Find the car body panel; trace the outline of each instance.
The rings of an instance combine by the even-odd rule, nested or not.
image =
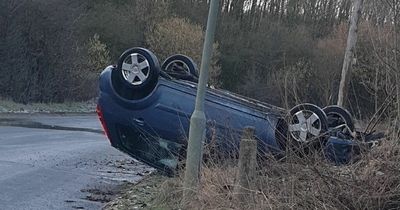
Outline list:
[[[113,88],[111,76],[114,67],[108,66],[100,76],[100,97],[98,103],[102,111],[109,134],[110,141],[113,146],[148,164],[157,168],[173,168],[177,166],[178,157],[186,146],[191,114],[194,110],[197,87],[195,83],[168,79],[160,77],[154,90],[147,97],[137,100],[127,100],[119,96]],[[244,127],[252,125],[255,129],[255,135],[259,142],[258,148],[260,152],[280,152],[281,148],[276,140],[278,122],[282,117],[285,110],[253,100],[239,97],[232,93],[208,88],[205,100],[205,114],[207,119],[206,144],[213,140],[220,150],[229,152],[238,148],[240,137]]]

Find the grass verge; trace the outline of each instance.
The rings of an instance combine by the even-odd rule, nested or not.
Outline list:
[[[95,112],[96,105],[96,101],[92,100],[84,102],[76,102],[54,103],[35,103],[23,104],[14,102],[10,100],[0,99],[0,113],[86,113]]]
[[[160,189],[164,182],[170,178],[161,175],[157,173],[154,173],[145,178],[138,183],[134,184],[130,183],[123,187],[121,194],[115,199],[104,206],[102,210],[117,210],[140,209],[171,209],[161,205],[157,202]]]
[[[381,144],[361,154],[358,161],[352,164],[341,166],[336,166],[321,157],[321,154],[316,153],[306,157],[295,154],[289,154],[284,161],[279,161],[272,157],[259,163],[256,179],[254,181],[254,188],[247,190],[249,199],[244,202],[239,201],[235,193],[237,168],[235,164],[224,164],[220,159],[217,164],[208,162],[203,164],[199,194],[185,207],[181,206],[183,175],[168,179],[159,175],[154,175],[129,189],[118,199],[107,205],[105,209],[322,209],[400,209],[400,145],[398,139],[383,140]]]

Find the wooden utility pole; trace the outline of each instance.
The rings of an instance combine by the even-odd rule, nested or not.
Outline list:
[[[350,26],[348,36],[347,43],[344,60],[342,69],[340,85],[337,104],[342,107],[347,99],[347,95],[349,91],[349,87],[351,75],[351,70],[350,68],[353,63],[354,57],[354,52],[357,41],[358,25],[359,19],[361,15],[363,0],[353,0],[353,8],[350,22]]]
[[[255,189],[254,188],[255,184],[254,184],[256,172],[257,142],[254,138],[255,127],[245,127],[242,138],[240,144],[239,161],[238,165],[237,184],[235,188],[235,192],[236,196],[241,205],[246,204],[250,205],[254,203],[251,191]]]

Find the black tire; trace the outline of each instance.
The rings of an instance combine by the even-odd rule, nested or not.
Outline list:
[[[161,68],[164,72],[165,72],[170,76],[176,79],[181,79],[196,82],[198,81],[198,69],[196,63],[189,57],[184,55],[178,54],[169,57],[162,63]]]
[[[334,128],[343,124],[346,124],[350,132],[354,132],[355,128],[353,118],[349,111],[339,106],[335,105],[324,107],[323,110],[327,116],[328,122],[328,128]]]
[[[122,97],[129,100],[135,100],[143,98],[149,95],[154,89],[157,84],[160,71],[159,61],[155,55],[150,51],[144,48],[137,47],[126,50],[120,57],[117,64],[116,68],[112,72],[112,80],[113,86],[116,92]],[[132,69],[130,72],[122,68],[127,65],[131,65]],[[136,64],[133,60],[133,57],[136,57]],[[132,63],[128,63],[130,58]],[[140,79],[140,75],[145,76]],[[135,73],[140,74],[138,77]],[[127,81],[130,79],[131,81]],[[140,70],[141,74],[139,72]]]
[[[288,137],[295,146],[320,145],[325,143],[326,136],[325,135],[328,129],[327,117],[325,113],[322,109],[315,105],[307,103],[303,103],[296,106],[290,110],[288,118]]]

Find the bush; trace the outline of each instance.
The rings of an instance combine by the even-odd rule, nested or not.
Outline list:
[[[200,65],[205,34],[200,25],[190,23],[187,19],[179,18],[169,18],[157,23],[149,34],[146,39],[148,45],[160,59],[165,59],[174,54],[184,54],[192,58],[197,64],[200,69]],[[220,74],[220,68],[217,63],[220,55],[217,42],[213,46],[213,53],[212,62],[210,67],[209,80],[210,85],[221,86],[218,78]]]
[[[106,45],[100,41],[100,37],[98,34],[94,34],[93,38],[90,38],[88,44],[87,49],[88,47],[88,64],[91,71],[97,72],[101,72],[106,66],[110,64],[110,57],[109,52]]]

